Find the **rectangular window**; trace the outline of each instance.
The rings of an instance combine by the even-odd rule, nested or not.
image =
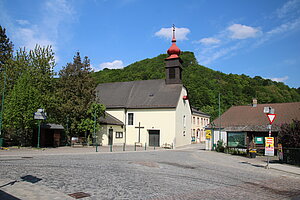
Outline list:
[[[193,117],[193,124],[195,124],[195,117]]]
[[[199,117],[197,117],[197,125],[199,125]]]
[[[128,125],[133,125],[134,115],[133,113],[128,113]]]
[[[116,138],[123,138],[123,132],[116,132]]]
[[[170,68],[169,71],[169,79],[175,79],[175,68]]]
[[[228,146],[230,147],[234,147],[241,148],[246,147],[246,133],[244,132],[228,132]]]

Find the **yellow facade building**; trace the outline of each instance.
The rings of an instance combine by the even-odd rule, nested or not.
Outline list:
[[[204,143],[206,139],[205,132],[205,128],[210,122],[210,115],[196,109],[192,107],[192,114],[191,121],[192,127],[191,131],[192,143]]]

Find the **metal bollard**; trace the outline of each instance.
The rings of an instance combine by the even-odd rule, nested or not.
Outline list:
[[[136,151],[136,144],[134,144],[134,151]]]
[[[98,143],[96,143],[96,152],[98,152]]]
[[[125,151],[125,143],[123,143],[123,151]]]
[[[146,150],[147,142],[146,144],[145,142],[145,152]]]
[[[112,145],[110,145],[110,152],[112,152]]]

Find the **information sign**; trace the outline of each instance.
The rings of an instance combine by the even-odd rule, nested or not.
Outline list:
[[[206,133],[206,139],[211,139],[211,130],[207,130],[205,131]]]
[[[274,156],[274,137],[265,137],[265,155],[268,156]]]
[[[264,144],[264,142],[263,137],[255,137],[255,144]]]

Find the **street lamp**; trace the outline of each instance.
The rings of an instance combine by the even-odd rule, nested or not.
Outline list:
[[[212,129],[212,150],[214,150],[214,130],[215,126],[214,122],[211,123]]]
[[[44,112],[44,109],[38,109],[37,112],[34,113],[34,119],[38,120],[38,139],[37,148],[40,148],[40,130],[41,120],[46,120],[47,113]]]
[[[6,72],[5,68],[0,68],[0,72],[3,71],[4,73],[4,84],[2,96],[1,108],[0,123],[0,147],[1,147],[3,142],[2,135],[2,123],[3,119],[4,105],[5,88],[6,84]]]

